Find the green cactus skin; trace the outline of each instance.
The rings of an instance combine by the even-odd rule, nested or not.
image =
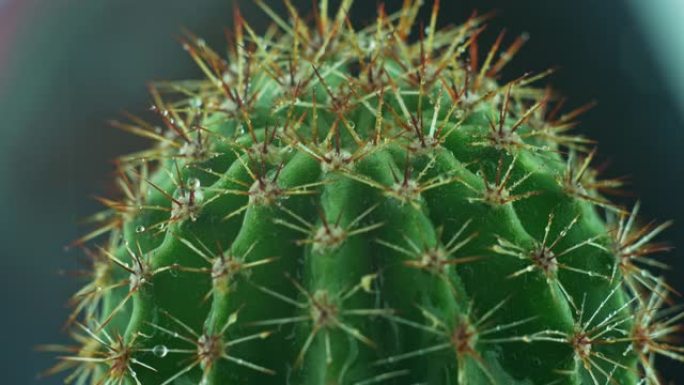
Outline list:
[[[356,31],[345,17],[352,1],[348,0],[330,17],[327,0],[320,1],[312,20],[301,17],[287,1],[288,15],[279,15],[260,0],[256,2],[275,22],[263,35],[257,35],[236,10],[232,45],[226,61],[192,35],[183,45],[207,76],[201,81],[158,83],[151,88],[159,126],[135,117],[115,125],[158,142],[152,149],[120,158],[117,181],[123,193],[121,200],[100,199],[109,209],[95,217],[101,225],[78,241],[92,260],[91,281],[74,296],[75,310],[70,320],[76,347],[54,347],[66,356],[49,372],[69,371],[68,384],[209,385],[262,384],[325,385],[404,384],[587,384],[661,384],[653,364],[657,354],[682,361],[683,348],[670,343],[682,314],[664,307],[670,287],[646,266],[661,266],[649,257],[668,248],[651,242],[668,224],[637,226],[637,208],[627,213],[602,195],[620,187],[620,180],[600,180],[592,167],[591,142],[568,132],[585,106],[559,116],[552,93],[531,85],[549,74],[527,75],[503,84],[495,78],[525,40],[521,37],[503,50],[502,34],[484,58],[478,58],[477,38],[489,16],[474,16],[462,25],[436,32],[437,1],[427,28],[409,39],[421,1],[407,1],[399,13],[388,16],[380,6],[376,23]],[[84,246],[97,237],[101,246]]]

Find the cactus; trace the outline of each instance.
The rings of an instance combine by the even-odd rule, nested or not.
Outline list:
[[[420,1],[408,0],[397,14],[387,14],[381,5],[374,24],[355,30],[346,16],[352,0],[344,0],[337,12],[330,12],[327,0],[314,4],[313,19],[305,19],[285,0],[289,15],[279,15],[262,0],[255,0],[275,24],[259,36],[236,9],[228,59],[224,59],[189,33],[183,45],[205,74],[205,80],[156,83],[150,87],[157,124],[132,116],[113,125],[157,142],[151,149],[119,158],[117,172],[121,198],[99,198],[107,210],[94,216],[95,229],[76,242],[90,258],[89,282],[73,297],[74,310],[68,322],[75,346],[51,346],[64,356],[49,372],[69,371],[68,384],[206,385],[259,384],[327,385],[404,384],[661,384],[654,365],[656,355],[684,361],[684,350],[672,342],[683,314],[666,306],[671,287],[650,267],[663,267],[653,256],[669,247],[652,241],[669,223],[638,225],[638,204],[629,212],[605,197],[622,186],[620,179],[603,179],[592,167],[593,142],[569,132],[587,105],[560,115],[561,103],[553,92],[533,86],[551,71],[503,82],[498,74],[527,39],[519,36],[505,49],[502,33],[481,58],[477,41],[490,15],[474,15],[461,25],[437,31],[438,0],[425,27],[415,31]]]

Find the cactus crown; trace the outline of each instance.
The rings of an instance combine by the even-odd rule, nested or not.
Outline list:
[[[89,281],[73,298],[75,309],[69,320],[76,346],[56,347],[67,354],[50,372],[71,371],[66,382],[78,384],[210,385],[243,384],[660,384],[653,359],[659,355],[683,361],[683,349],[670,343],[683,313],[665,306],[671,288],[650,268],[663,266],[650,257],[668,248],[652,241],[668,224],[638,226],[638,205],[628,213],[604,196],[622,185],[620,180],[603,180],[592,167],[592,142],[569,132],[586,106],[561,114],[562,104],[551,91],[534,87],[549,71],[500,83],[497,75],[526,40],[520,36],[505,49],[503,33],[481,59],[477,41],[490,15],[474,15],[460,26],[436,30],[439,1],[435,1],[427,28],[414,31],[421,1],[407,0],[397,14],[387,14],[381,5],[375,24],[355,30],[346,16],[352,0],[344,0],[332,17],[326,0],[314,5],[313,21],[302,16],[285,0],[289,15],[279,15],[262,0],[254,0],[275,23],[259,36],[237,11],[227,60],[190,34],[183,45],[207,77],[203,80],[158,83],[150,87],[157,124],[134,117],[114,125],[157,142],[151,149],[119,158],[117,183],[123,193],[119,199],[99,198],[108,209],[94,217],[100,226],[77,241],[92,261]],[[85,246],[97,238],[101,246]]]

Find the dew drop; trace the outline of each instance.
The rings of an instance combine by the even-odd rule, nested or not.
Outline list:
[[[156,357],[164,358],[168,353],[168,348],[164,345],[155,345],[152,351],[154,355],[158,356]]]
[[[190,189],[194,191],[199,189],[201,185],[200,180],[196,178],[189,178],[187,181],[187,183]]]
[[[141,233],[145,231],[146,230],[144,226],[140,225],[136,227],[135,230],[136,233]]]

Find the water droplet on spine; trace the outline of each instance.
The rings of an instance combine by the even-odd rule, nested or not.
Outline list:
[[[168,348],[164,345],[156,345],[153,349],[152,351],[154,355],[158,356],[156,357],[164,358],[168,353]]]
[[[200,188],[201,184],[198,178],[189,178],[187,181],[187,183],[188,187],[192,190],[196,190]]]

